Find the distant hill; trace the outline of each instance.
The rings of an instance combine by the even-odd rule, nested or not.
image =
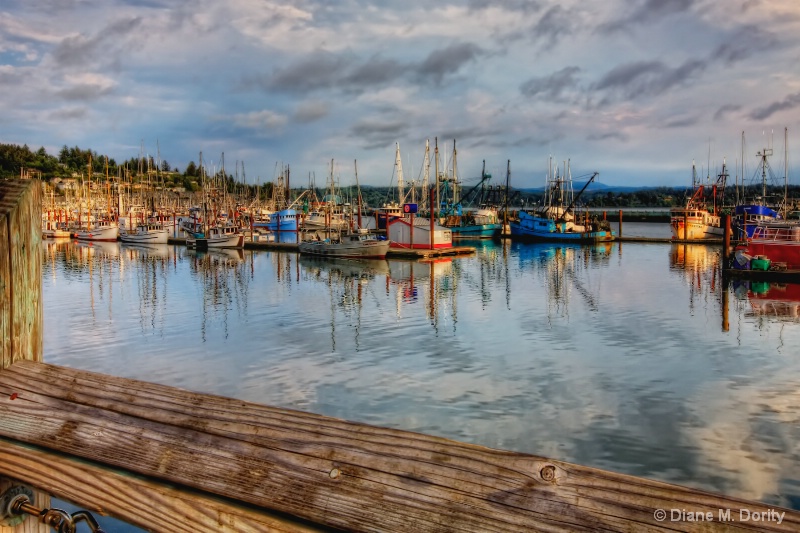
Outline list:
[[[648,187],[640,186],[617,186],[607,185],[601,182],[593,181],[588,187],[585,192],[588,193],[608,192],[617,193],[626,193],[663,188],[662,186],[652,186]],[[545,190],[545,186],[534,188],[525,188],[519,189],[521,192],[537,194],[542,194]],[[573,188],[576,192],[581,190],[586,182],[573,180]]]

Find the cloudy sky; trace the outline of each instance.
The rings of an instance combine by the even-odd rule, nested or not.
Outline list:
[[[3,0],[0,11],[0,142],[42,147],[55,156],[62,145],[86,147],[123,161],[144,151],[182,169],[202,152],[206,164],[218,165],[223,153],[227,171],[243,161],[248,183],[274,180],[277,164],[291,165],[293,185],[325,182],[332,159],[341,184],[354,184],[354,159],[361,184],[394,185],[395,144],[399,142],[406,180],[420,178],[426,140],[438,138],[443,165],[449,165],[455,139],[459,175],[466,183],[475,182],[483,161],[496,179],[505,180],[507,159],[511,162],[512,187],[542,186],[549,157],[570,161],[574,177],[598,170],[602,183],[618,185],[690,185],[692,159],[702,175],[716,172],[726,157],[733,177],[740,162],[744,132],[745,178],[752,178],[760,148],[775,146],[771,163],[776,176],[784,176],[784,129],[788,128],[789,180],[800,184],[800,162],[791,149],[800,142],[800,3],[796,0],[561,0],[479,0],[440,2],[209,0]]]

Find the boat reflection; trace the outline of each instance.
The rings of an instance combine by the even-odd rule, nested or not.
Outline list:
[[[253,242],[258,242],[265,243],[263,242],[276,243],[285,243],[298,244],[298,236],[301,232],[293,231],[283,231],[275,232],[264,230],[257,230],[252,233],[252,238]]]
[[[234,311],[241,320],[246,316],[248,308],[248,290],[251,277],[247,264],[245,252],[240,249],[214,249],[203,251],[187,249],[186,253],[189,260],[189,270],[200,283],[202,292],[200,329],[202,341],[206,342],[213,323],[217,321],[221,322],[223,338],[227,339],[230,333],[229,315]]]
[[[751,281],[734,283],[734,292],[739,300],[749,302],[749,308],[745,311],[744,316],[755,320],[760,325],[765,321],[791,322],[800,323],[800,284],[785,284]]]

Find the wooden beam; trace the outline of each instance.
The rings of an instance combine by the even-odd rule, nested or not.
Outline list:
[[[0,438],[0,470],[25,480],[24,484],[41,488],[56,497],[73,503],[97,516],[110,515],[148,531],[168,531],[174,533],[306,533],[320,531],[320,528],[308,525],[291,518],[244,506],[235,502],[211,495],[159,483],[128,472],[110,468],[88,461],[53,453],[39,448],[23,445]],[[15,533],[28,533],[19,529],[9,530]],[[0,526],[0,533],[7,531]]]
[[[157,480],[302,518],[325,527],[361,531],[485,531],[489,532],[568,531],[800,531],[799,512],[520,453],[501,451],[420,434],[377,427],[209,395],[198,394],[169,387],[22,360],[0,373],[0,436],[82,458]],[[712,513],[712,522],[657,521],[654,516],[656,509]],[[739,508],[754,513],[784,513],[781,521],[739,522]],[[731,509],[731,522],[719,522],[719,510]]]

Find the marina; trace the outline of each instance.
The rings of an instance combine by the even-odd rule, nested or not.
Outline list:
[[[662,510],[683,501],[707,517],[711,507],[743,509],[771,522],[764,530],[790,531],[800,524],[800,514],[793,512],[791,446],[778,452],[773,438],[762,447],[751,431],[739,437],[714,421],[730,407],[756,416],[760,426],[771,417],[779,434],[796,427],[767,400],[798,372],[796,363],[780,355],[795,342],[796,309],[789,286],[730,282],[720,275],[721,248],[707,245],[602,243],[593,245],[478,240],[473,255],[416,261],[326,259],[288,252],[41,239],[37,225],[29,226],[38,190],[21,183],[10,189],[24,199],[0,227],[21,226],[2,237],[11,261],[2,266],[14,281],[3,320],[14,331],[0,358],[0,433],[8,444],[0,450],[0,470],[105,515],[103,508],[144,528],[169,518],[186,502],[235,521],[277,525],[280,531],[298,531],[298,522],[241,508],[236,501],[296,516],[320,526],[360,530],[397,529],[399,518],[421,524],[424,515],[459,514],[452,527],[525,531],[558,521],[558,529],[627,529],[632,520],[661,532]],[[728,359],[745,347],[744,366],[706,371],[677,346],[715,359],[714,343]],[[737,449],[746,445],[760,473],[774,472],[770,489],[758,491],[740,475],[752,475]],[[102,480],[103,490],[53,484],[52,468]],[[143,518],[106,486],[162,501]],[[748,387],[766,388],[748,412],[738,401],[740,372],[761,378]],[[306,498],[275,497],[284,485],[275,476],[286,478],[298,494],[324,491],[324,506]],[[176,483],[234,499],[228,505],[175,489]],[[375,501],[375,482],[392,495],[379,511],[363,503]],[[13,504],[8,512],[37,514],[50,498],[30,506]],[[740,530],[744,521],[717,514],[722,530]],[[146,476],[132,485],[120,479],[120,468]],[[777,323],[779,344],[769,340],[770,321]],[[746,334],[747,322],[754,321],[758,334]],[[670,327],[670,317],[680,317],[681,329]],[[675,470],[690,457],[691,470]],[[244,466],[247,475],[224,475]],[[611,436],[623,436],[619,450]]]
[[[489,447],[544,454],[618,472],[682,484],[787,507],[797,506],[795,431],[792,384],[800,375],[793,348],[800,340],[800,317],[771,315],[754,306],[747,282],[724,284],[720,274],[721,248],[702,244],[602,244],[593,246],[476,241],[474,255],[424,262],[305,259],[293,252],[244,250],[198,252],[174,245],[140,250],[112,243],[45,242],[45,350],[48,362],[362,422],[443,436]],[[654,232],[653,225],[629,223],[629,233]]]

